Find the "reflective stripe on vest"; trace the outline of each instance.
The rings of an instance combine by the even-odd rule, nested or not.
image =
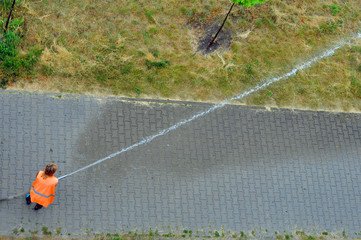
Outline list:
[[[51,194],[49,195],[48,196],[43,194],[36,191],[33,185],[32,186],[34,193],[35,193],[43,197],[47,198],[51,197],[55,197],[56,196]]]

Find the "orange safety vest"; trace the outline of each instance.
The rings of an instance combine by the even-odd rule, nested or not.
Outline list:
[[[31,202],[35,202],[45,207],[46,207],[54,201],[55,195],[55,188],[58,182],[57,178],[53,176],[49,177],[49,176],[45,179],[43,179],[42,175],[45,171],[39,171],[35,181],[32,184],[32,186],[30,192],[30,196]]]

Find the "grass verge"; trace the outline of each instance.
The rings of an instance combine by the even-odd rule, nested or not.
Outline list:
[[[42,51],[33,76],[16,76],[16,80],[6,86],[12,89],[19,89],[84,94],[128,96],[126,97],[161,98],[216,102],[238,94],[260,83],[269,77],[282,75],[305,58],[315,55],[338,41],[361,29],[361,2],[357,0],[338,1],[334,0],[306,1],[296,0],[290,1],[272,0],[259,6],[248,8],[235,8],[226,24],[226,28],[232,33],[230,48],[221,48],[209,55],[195,53],[198,42],[206,32],[210,25],[221,21],[230,5],[229,0],[221,1],[208,0],[198,1],[144,1],[106,0],[59,1],[51,0],[38,2],[30,0],[24,0],[18,9],[24,19],[24,25],[20,28],[24,35],[20,48],[28,46],[40,46]],[[333,57],[326,59],[288,80],[282,81],[239,102],[243,104],[330,110],[361,111],[361,63],[360,40],[338,51]],[[2,11],[3,20],[6,13]]]

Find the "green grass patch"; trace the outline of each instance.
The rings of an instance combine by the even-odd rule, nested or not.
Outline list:
[[[9,23],[8,28],[6,32],[1,32],[0,39],[0,87],[3,88],[10,82],[16,81],[20,77],[27,77],[33,75],[33,71],[36,64],[37,64],[42,53],[42,48],[37,45],[33,46],[28,46],[24,47],[23,42],[24,32],[23,34],[24,26],[24,18],[21,16],[17,16],[16,9]],[[2,15],[0,23],[0,29],[5,29],[5,26],[7,18],[3,16],[5,11],[9,11],[11,1],[2,0]],[[20,15],[22,12],[20,9]]]
[[[166,60],[156,61],[152,61],[147,59],[145,62],[145,66],[146,65],[148,69],[155,68],[159,68],[157,69],[164,68],[170,65],[170,62]]]

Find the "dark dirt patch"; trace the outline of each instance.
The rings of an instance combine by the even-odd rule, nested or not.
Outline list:
[[[196,52],[200,52],[203,54],[209,54],[219,49],[226,50],[230,47],[235,31],[239,32],[243,32],[255,28],[254,24],[255,20],[264,18],[268,16],[271,18],[275,18],[271,11],[269,11],[269,3],[263,3],[265,4],[255,6],[250,8],[246,7],[234,7],[229,16],[227,21],[231,22],[232,27],[225,25],[212,46],[208,50],[208,45],[216,33],[221,25],[228,10],[227,6],[222,10],[220,10],[216,13],[209,16],[205,16],[197,15],[190,19],[187,25],[190,25],[195,31],[195,36],[197,40],[196,44],[197,48]],[[243,22],[239,22],[240,19],[243,19]]]
[[[204,54],[208,54],[213,52],[218,49],[222,48],[223,49],[227,49],[229,48],[232,41],[232,36],[234,32],[232,30],[228,29],[225,27],[223,27],[222,31],[219,33],[214,43],[208,48],[208,46],[214,36],[217,32],[221,24],[221,22],[217,22],[210,24],[207,26],[203,25],[202,28],[203,28],[203,32],[200,37],[198,43],[197,52],[200,52]]]

